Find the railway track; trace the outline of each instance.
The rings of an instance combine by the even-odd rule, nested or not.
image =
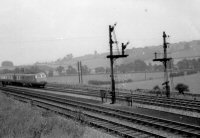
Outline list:
[[[153,96],[136,94],[132,94],[133,103],[134,102],[142,104],[159,106],[168,108],[172,108],[186,111],[190,111],[200,113],[200,101],[189,100],[172,98],[159,97]],[[98,97],[100,97],[100,95],[99,90],[87,90],[73,89],[64,87],[48,86],[44,89],[48,90],[64,92],[76,94],[83,95]],[[119,93],[119,94],[117,97],[118,101],[119,100],[125,101],[127,96],[131,96],[130,94],[124,93]],[[110,96],[107,97],[110,98]]]
[[[115,122],[107,119],[92,115],[84,113],[84,119],[79,118],[79,120],[91,126],[102,129],[112,134],[117,135],[122,137],[131,138],[165,138],[165,137],[158,135],[132,127]],[[9,94],[13,95],[19,98],[20,98],[20,100],[27,102],[27,100],[30,100],[33,105],[37,105],[39,107],[47,109],[55,112],[68,117],[72,118],[77,119],[76,117],[77,111],[71,109],[59,104],[56,104],[54,100],[53,99],[54,103],[48,101],[50,101],[51,100],[45,101],[46,100],[48,100],[45,98],[39,99],[41,98],[35,98],[33,99],[31,94],[29,93],[28,95],[24,95],[25,92],[23,91],[17,92],[17,93],[12,90],[8,90],[10,91]],[[34,95],[34,97],[38,97],[39,96]],[[44,100],[41,99],[46,99]]]
[[[200,137],[200,127],[198,126],[186,124],[169,120],[154,117],[141,114],[137,114],[132,112],[116,109],[111,108],[94,104],[78,101],[72,98],[67,98],[62,96],[58,96],[54,94],[49,94],[45,92],[46,93],[43,92],[39,93],[39,90],[29,90],[20,88],[3,88],[1,89],[6,90],[12,92],[16,92],[16,90],[18,94],[22,94],[27,96],[41,99],[50,101],[58,104],[65,105],[64,107],[69,106],[75,108],[83,109],[85,111],[89,112],[94,112],[99,114],[103,114],[107,116],[123,119],[123,120],[128,121],[142,125],[144,125],[155,129],[159,128],[170,133],[176,133],[180,136],[189,137]],[[117,126],[113,124],[112,125],[108,124],[108,126],[114,126],[108,128],[117,128],[121,130],[122,130],[121,127]],[[148,135],[145,133],[143,133],[142,137]],[[101,124],[103,125],[103,126],[107,124],[106,122]],[[126,127],[127,132],[129,132],[129,129],[128,131]],[[125,134],[121,134],[119,135],[123,135]],[[130,133],[132,134],[131,130]],[[118,133],[120,132],[115,132]]]

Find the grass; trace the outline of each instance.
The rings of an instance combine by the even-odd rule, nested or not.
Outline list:
[[[22,103],[6,97],[5,95],[0,94],[0,137],[3,138],[56,138],[76,138],[83,137],[85,131],[85,127],[74,121],[65,119],[45,110],[39,110],[35,107],[30,106],[32,105]]]
[[[71,119],[67,119],[57,115],[49,111],[41,109],[41,108],[34,107],[29,104],[25,104],[8,97],[0,91],[0,138],[95,138],[114,138],[114,137],[108,134],[106,134],[83,125]],[[82,115],[78,116],[77,115],[77,119],[83,116],[80,116]],[[79,112],[79,110],[76,111]]]

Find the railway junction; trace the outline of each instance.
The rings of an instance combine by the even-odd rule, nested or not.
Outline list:
[[[107,102],[102,103],[99,90],[95,88],[71,88],[64,86],[53,84],[48,84],[45,89],[41,89],[20,87],[11,86],[1,87],[1,91],[8,95],[11,95],[15,98],[21,101],[30,103],[34,106],[36,106],[50,110],[66,117],[70,117],[85,124],[96,128],[109,133],[115,136],[124,137],[200,137],[200,132],[199,105],[200,101],[186,100],[172,98],[165,100],[161,97],[156,99],[157,98],[153,96],[133,94],[133,106],[127,106],[126,98],[127,92],[121,92],[117,97],[117,104],[109,105],[110,99],[109,95],[107,98]],[[162,108],[169,109],[164,111],[160,110]]]

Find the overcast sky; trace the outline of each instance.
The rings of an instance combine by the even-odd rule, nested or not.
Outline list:
[[[108,25],[112,25],[117,21],[116,34],[119,42],[125,42],[130,41],[129,48],[136,47],[142,47],[162,44],[162,32],[164,31],[171,36],[169,41],[172,43],[181,41],[200,40],[200,0],[0,0],[0,62],[7,60],[13,61],[15,65],[30,64],[37,62],[52,61],[71,53],[75,56],[79,56],[92,53],[96,50],[100,53],[109,51],[108,40]]]

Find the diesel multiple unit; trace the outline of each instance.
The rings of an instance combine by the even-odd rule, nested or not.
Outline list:
[[[16,74],[10,73],[8,74],[1,74],[0,77],[0,82],[1,82],[3,86],[8,85],[18,85],[22,86],[35,87],[45,87],[45,86],[47,82],[47,78],[45,73],[29,74]]]

